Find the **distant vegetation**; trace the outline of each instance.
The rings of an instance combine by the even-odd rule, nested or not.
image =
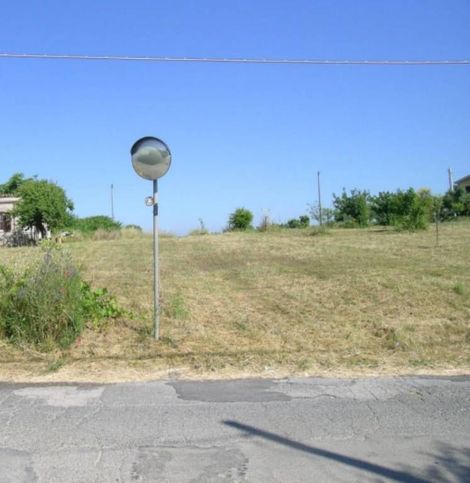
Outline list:
[[[461,217],[470,216],[470,194],[459,188],[449,191],[444,196],[432,194],[430,190],[424,189],[416,191],[412,188],[405,190],[398,190],[394,192],[381,192],[374,196],[367,190],[352,189],[348,193],[344,188],[340,196],[333,194],[333,208],[315,206],[309,205],[309,215],[302,215],[297,218],[293,218],[284,223],[275,223],[265,214],[257,228],[260,232],[286,229],[304,229],[310,227],[310,218],[318,224],[326,227],[361,228],[377,225],[393,227],[399,230],[413,231],[426,229],[430,223],[444,221]],[[252,212],[244,208],[239,208],[230,214],[227,231],[244,231],[252,229]]]
[[[121,223],[114,220],[110,217],[102,215],[97,215],[99,216],[94,216],[81,218],[75,217],[71,218],[69,222],[69,228],[73,230],[78,230],[85,233],[89,233],[94,232],[98,230],[103,230],[107,231],[118,230],[122,227]],[[132,228],[136,229],[136,226],[132,226]]]
[[[37,179],[36,177],[26,179],[22,173],[15,173],[4,183],[0,185],[0,194],[16,196],[20,198],[12,213],[12,215],[18,218],[19,225],[23,228],[34,228],[45,238],[47,230],[54,231],[63,228],[67,223],[71,215],[73,208],[73,202],[67,197],[63,188],[50,181]]]
[[[230,214],[228,222],[228,231],[245,231],[252,228],[253,214],[252,212],[244,208],[237,208],[234,212]]]
[[[300,218],[296,218],[288,220],[284,227],[289,228],[295,229],[296,228],[306,228],[310,225],[310,221],[309,216],[305,215],[302,215],[298,217]]]
[[[342,226],[365,227],[371,225],[393,226],[400,229],[414,230],[425,229],[429,223],[437,220],[442,221],[458,216],[470,216],[470,194],[466,193],[460,188],[450,191],[443,196],[433,195],[427,188],[415,191],[412,187],[405,191],[399,190],[395,192],[382,192],[374,196],[367,191],[362,191],[354,189],[347,193],[345,189],[340,196],[333,195],[334,220]]]

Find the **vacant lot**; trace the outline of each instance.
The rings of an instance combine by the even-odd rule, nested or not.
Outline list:
[[[470,365],[470,222],[441,224],[438,247],[433,229],[418,234],[379,230],[332,230],[322,233],[293,230],[275,233],[234,233],[161,239],[162,314],[160,343],[150,338],[152,321],[152,237],[144,236],[127,239],[73,242],[66,245],[81,268],[84,276],[95,287],[107,287],[130,314],[99,331],[87,330],[73,347],[64,353],[44,355],[0,342],[0,379],[87,379],[116,380],[165,376],[230,377],[252,375],[453,372],[468,372]],[[38,255],[38,248],[0,249],[0,263],[21,263]]]

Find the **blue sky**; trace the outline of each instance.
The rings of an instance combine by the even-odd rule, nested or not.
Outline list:
[[[73,200],[79,216],[110,214],[110,184],[115,184],[115,216],[121,221],[151,228],[151,210],[144,205],[144,198],[151,193],[151,183],[137,177],[131,166],[129,150],[134,141],[145,134],[161,137],[172,149],[174,163],[160,183],[161,228],[181,234],[197,226],[200,217],[211,230],[222,229],[230,212],[241,205],[254,211],[256,223],[267,209],[277,222],[306,213],[307,204],[317,202],[316,172],[321,171],[323,205],[330,206],[332,193],[355,187],[375,191],[427,187],[438,193],[447,189],[447,168],[452,167],[456,178],[470,174],[470,66],[388,67],[123,63],[0,59],[0,183],[17,171],[57,181]],[[470,59],[470,2],[466,0],[288,0],[109,1],[11,0],[0,3],[0,51],[5,52],[173,56],[350,59]]]

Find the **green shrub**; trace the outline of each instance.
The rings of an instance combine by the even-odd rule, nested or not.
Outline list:
[[[360,191],[356,189],[351,190],[349,195],[344,188],[340,197],[333,194],[333,203],[335,210],[335,221],[352,226],[368,227],[371,215],[370,210],[370,194],[366,191]]]
[[[41,260],[22,273],[15,273],[5,267],[0,267],[0,324],[3,334],[13,342],[18,343],[26,342],[46,350],[50,349],[57,345],[65,347],[75,340],[82,330],[84,325],[83,311],[81,309],[81,280],[78,272],[64,252],[52,249],[48,249]]]
[[[24,271],[16,272],[0,264],[0,334],[16,344],[29,344],[41,350],[51,350],[56,347],[64,348],[70,345],[83,330],[87,321],[96,325],[105,318],[121,315],[121,311],[112,297],[105,291],[92,291],[89,286],[82,281],[78,270],[72,262],[68,253],[56,247],[46,246],[43,257]]]
[[[244,208],[238,208],[229,216],[228,229],[230,231],[245,231],[252,228],[252,224],[253,216],[252,212]]]
[[[100,215],[98,216],[94,216],[82,218],[75,218],[73,219],[71,228],[84,232],[94,232],[98,230],[103,230],[107,231],[118,230],[121,228],[121,223],[118,222],[107,216]]]
[[[310,222],[309,218],[307,215],[303,215],[298,218],[294,219],[289,219],[285,226],[288,228],[294,228],[292,229],[299,228],[306,228],[309,226]]]
[[[447,192],[442,199],[442,216],[444,219],[448,219],[459,216],[470,216],[470,193],[466,193],[463,188],[454,188],[456,189]]]
[[[430,209],[428,206],[428,200],[423,191],[422,195],[415,192],[413,188],[410,188],[406,191],[399,190],[394,195],[393,210],[391,216],[391,224],[400,229],[405,229],[410,231],[417,230],[426,229],[428,225],[430,217]]]
[[[106,319],[121,317],[124,313],[124,311],[118,304],[114,297],[110,295],[106,288],[101,288],[93,290],[87,282],[81,282],[81,308],[86,318],[87,322],[95,328],[99,328]]]
[[[378,225],[388,226],[392,224],[393,217],[395,213],[395,202],[396,194],[389,192],[379,192],[379,194],[373,197],[371,201],[371,205],[374,221]]]

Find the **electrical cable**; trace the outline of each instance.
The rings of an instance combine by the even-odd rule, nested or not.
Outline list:
[[[0,59],[26,59],[59,60],[100,61],[122,61],[145,62],[201,63],[255,64],[323,65],[335,65],[388,66],[426,66],[437,65],[441,66],[458,65],[470,65],[470,60],[465,59],[461,60],[337,60],[315,59],[276,59],[254,58],[225,58],[189,57],[151,56],[98,55],[66,54],[55,54],[43,53],[45,54],[0,52]]]

